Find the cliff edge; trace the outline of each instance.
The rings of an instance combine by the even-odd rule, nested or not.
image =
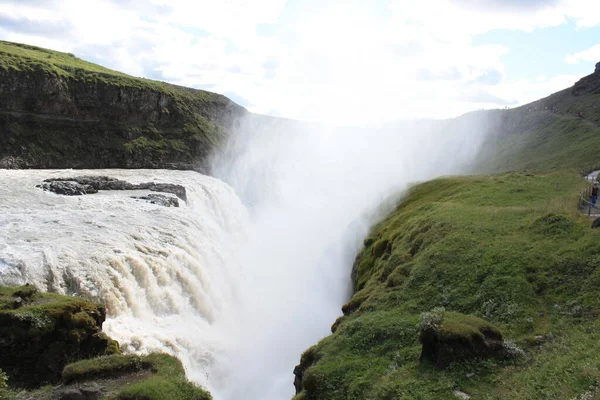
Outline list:
[[[211,150],[222,143],[236,119],[246,114],[246,110],[222,95],[134,77],[81,60],[73,55],[22,44],[0,41],[0,168],[166,168],[203,170],[204,161]]]

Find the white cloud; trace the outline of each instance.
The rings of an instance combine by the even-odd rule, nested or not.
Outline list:
[[[576,64],[582,61],[596,62],[600,60],[600,44],[597,44],[588,49],[568,55],[566,56],[565,61],[570,64]]]
[[[474,109],[530,100],[533,93],[543,96],[574,77],[526,81],[506,75],[502,59],[511,49],[501,45],[473,45],[471,37],[495,29],[512,29],[526,31],[560,25],[569,18],[582,28],[600,23],[600,19],[581,10],[597,11],[600,2],[585,0],[557,0],[550,4],[541,1],[529,6],[488,0],[486,8],[478,2],[466,0],[409,1],[393,0],[378,8],[366,2],[333,0],[322,2],[283,0],[172,1],[160,0],[98,0],[87,2],[66,0],[58,2],[24,2],[10,1],[0,4],[0,15],[18,21],[57,22],[66,28],[62,35],[51,37],[18,30],[18,23],[0,29],[3,38],[73,52],[83,58],[94,57],[107,66],[135,75],[162,79],[178,84],[208,88],[219,93],[235,93],[248,101],[250,110],[303,119],[313,119],[352,123],[419,117],[448,117]],[[261,36],[256,33],[257,25],[267,23],[276,27],[274,36]],[[491,71],[504,79],[491,87],[479,78]],[[569,56],[568,61],[593,58],[592,49]],[[424,69],[432,76],[445,76],[453,79],[423,80]],[[293,1],[295,12],[286,11],[286,4]]]

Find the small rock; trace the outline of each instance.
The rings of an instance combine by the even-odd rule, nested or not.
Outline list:
[[[453,393],[455,397],[462,399],[469,399],[472,397],[466,393],[463,392],[458,390],[454,390]]]
[[[17,297],[13,299],[12,303],[12,307],[13,309],[17,309],[23,306],[24,301],[23,300],[21,297]]]
[[[595,229],[596,228],[600,227],[600,218],[596,218],[593,222],[591,226],[591,228]]]
[[[143,196],[137,197],[133,196],[132,198],[135,199],[144,200],[152,204],[155,204],[166,207],[179,207],[179,202],[177,198],[172,197],[160,194],[148,194],[147,196]]]
[[[57,194],[71,196],[90,194],[98,192],[92,186],[79,184],[79,183],[67,181],[54,181],[52,182],[47,182],[37,186],[45,191],[49,191]]]
[[[470,378],[474,376],[476,374],[472,373],[467,373],[466,376],[468,378]]]

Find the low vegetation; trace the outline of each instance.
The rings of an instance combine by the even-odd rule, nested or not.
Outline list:
[[[576,398],[596,389],[600,383],[600,357],[595,350],[600,342],[598,315],[600,311],[600,233],[590,228],[591,222],[577,211],[577,194],[586,184],[575,169],[536,175],[514,172],[495,175],[441,178],[415,186],[389,217],[374,227],[355,263],[353,274],[355,294],[344,308],[345,314],[334,325],[334,333],[307,351],[302,358],[302,390],[295,399],[452,399],[456,389],[480,399],[505,399]],[[505,350],[516,357],[456,361],[441,369],[432,362],[418,360],[423,348],[418,338],[425,322],[436,323],[436,317],[443,333],[464,333],[465,337],[476,338],[484,332],[491,338],[503,337]]]
[[[63,379],[65,383],[82,382],[103,378],[116,377],[143,371],[150,371],[143,378],[123,387],[117,388],[109,397],[116,400],[168,400],[172,399],[189,400],[212,400],[210,394],[187,380],[185,376],[185,372],[181,362],[174,357],[166,354],[153,353],[147,356],[125,355],[115,355],[80,361],[66,366],[63,372]]]

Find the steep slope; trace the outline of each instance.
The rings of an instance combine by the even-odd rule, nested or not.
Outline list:
[[[585,183],[574,170],[540,175],[514,173],[486,176],[442,178],[416,186],[392,214],[372,230],[355,262],[353,270],[354,295],[343,308],[344,314],[331,328],[334,333],[306,352],[295,372],[300,376],[298,399],[453,399],[455,389],[481,399],[571,399],[589,392],[597,396],[600,380],[599,326],[600,231],[589,229],[589,221],[577,212],[574,196]],[[420,361],[419,330],[429,317],[427,313],[436,307],[484,318],[499,328],[517,358],[506,360],[476,360],[452,363],[443,370],[431,362]]]
[[[0,167],[69,168],[91,168],[114,167],[137,168],[202,168],[202,162],[214,146],[218,146],[227,134],[233,121],[247,111],[222,95],[129,76],[79,59],[73,55],[21,44],[0,41]]]

